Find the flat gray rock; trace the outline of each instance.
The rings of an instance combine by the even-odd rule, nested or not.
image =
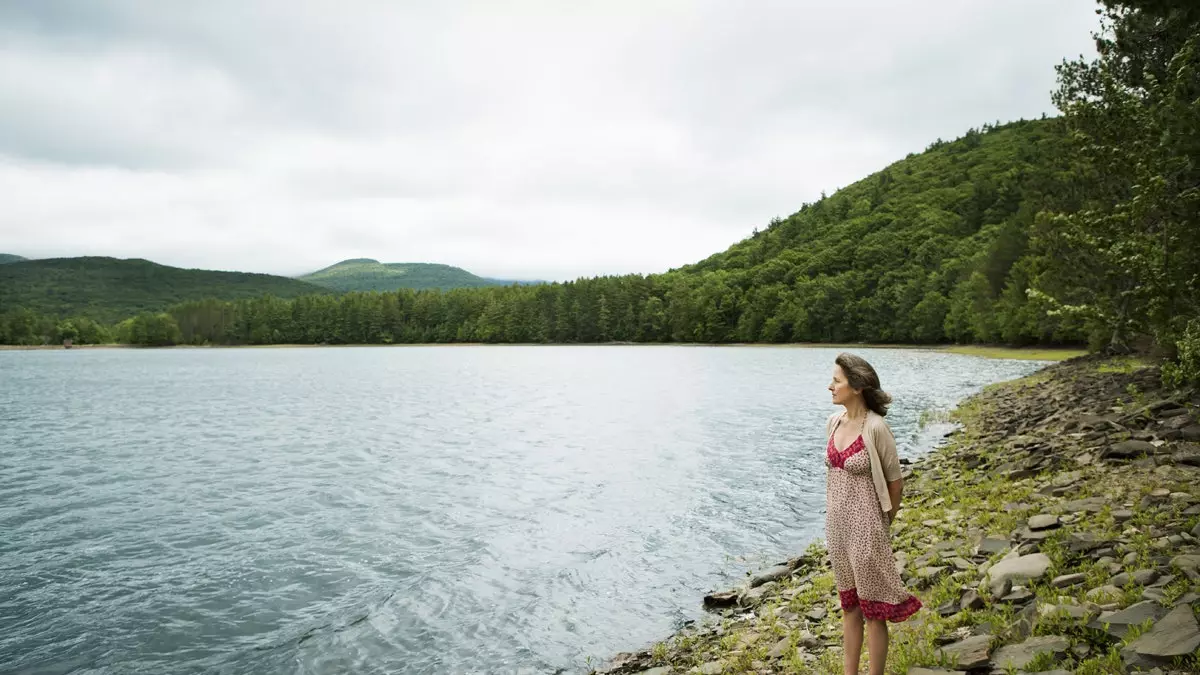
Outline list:
[[[1086,580],[1086,574],[1080,573],[1069,574],[1058,576],[1052,580],[1051,585],[1057,588],[1063,588],[1079,584]]]
[[[1167,575],[1158,577],[1150,586],[1155,587],[1164,587],[1168,585],[1176,579],[1176,575],[1169,574]]]
[[[984,667],[989,662],[990,646],[992,636],[982,635],[980,636],[973,636],[939,649],[935,654],[940,659],[944,659],[958,668],[968,670]]]
[[[1023,527],[1018,534],[1018,538],[1023,541],[1040,541],[1046,539],[1055,533],[1054,529],[1033,530],[1028,527]]]
[[[966,610],[970,609],[975,610],[984,609],[985,603],[981,596],[974,590],[968,590],[962,597],[960,601],[960,610]]]
[[[774,582],[769,582],[758,587],[749,590],[741,594],[737,598],[737,603],[743,607],[754,607],[762,603],[768,594],[772,592],[776,585]]]
[[[1040,578],[1045,575],[1051,566],[1051,562],[1048,556],[1042,553],[1035,553],[1002,560],[988,570],[989,584],[993,587],[1005,581],[1026,581]]]
[[[1006,551],[1010,546],[1008,539],[990,538],[986,538],[981,540],[978,546],[978,553],[986,555],[992,555]]]
[[[1084,499],[1069,501],[1062,504],[1062,509],[1071,513],[1087,512],[1096,513],[1100,512],[1110,502],[1102,497],[1091,497]]]
[[[735,590],[713,593],[704,596],[703,601],[706,608],[714,608],[731,606],[737,603],[739,592]]]
[[[1114,585],[1106,585],[1091,589],[1084,595],[1090,600],[1101,602],[1107,599],[1119,599],[1124,596],[1124,592],[1121,588]]]
[[[1156,621],[1166,615],[1166,610],[1156,602],[1148,601],[1142,601],[1106,617],[1099,618],[1089,623],[1088,627],[1105,631],[1116,638],[1123,638],[1130,626],[1139,625],[1147,621]]]
[[[931,566],[927,567],[922,567],[916,571],[916,576],[920,579],[928,581],[932,581],[941,577],[949,569],[945,566]]]
[[[995,652],[992,659],[993,664],[1002,669],[1014,668],[1020,670],[1029,665],[1035,658],[1044,653],[1049,653],[1057,658],[1063,656],[1070,647],[1070,643],[1066,638],[1058,636],[1041,636],[1029,638],[1020,643],[1002,647]]]
[[[1040,514],[1029,518],[1027,524],[1029,529],[1035,531],[1058,527],[1060,523],[1057,515],[1049,514]]]
[[[1129,649],[1141,656],[1164,658],[1188,655],[1200,647],[1200,629],[1190,606],[1181,605],[1155,623],[1153,627],[1130,645]]]
[[[1039,613],[1039,604],[1036,598],[1023,606],[1016,614],[1012,624],[1007,630],[1008,640],[1015,641],[1023,640],[1031,635],[1036,624]]]
[[[1044,616],[1049,615],[1062,614],[1071,618],[1077,621],[1085,623],[1099,614],[1099,607],[1093,603],[1088,603],[1083,605],[1075,604],[1051,605],[1046,605],[1039,607],[1039,614]]]
[[[1200,594],[1193,592],[1188,592],[1176,600],[1175,604],[1176,606],[1183,605],[1190,605],[1200,601]]]
[[[817,650],[823,646],[822,641],[809,631],[803,628],[797,635],[798,647],[808,650],[813,651]]]
[[[1054,477],[1051,483],[1053,486],[1060,487],[1069,486],[1083,478],[1083,472],[1076,470],[1062,473]]]
[[[782,638],[777,642],[767,654],[767,658],[772,659],[777,659],[781,658],[788,653],[791,648],[791,643],[790,638]]]
[[[784,565],[773,567],[758,574],[752,577],[749,584],[751,588],[760,586],[768,582],[777,581],[782,578],[788,576],[791,572],[791,567]]]
[[[1148,441],[1131,440],[1127,440],[1111,445],[1102,452],[1102,456],[1106,458],[1134,459],[1142,455],[1153,455],[1156,451],[1156,447]]]
[[[1171,565],[1181,570],[1191,579],[1200,579],[1200,572],[1197,571],[1200,566],[1200,555],[1194,554],[1182,554],[1171,559]]]
[[[1015,604],[1021,604],[1029,600],[1035,596],[1028,588],[1021,588],[1010,593],[1002,597],[1001,600],[1006,603]]]
[[[1122,572],[1109,579],[1109,580],[1107,585],[1115,587],[1122,588],[1127,585],[1131,579],[1131,575],[1126,572]]]
[[[1082,553],[1094,551],[1109,546],[1109,542],[1098,538],[1093,534],[1088,532],[1072,533],[1068,538],[1068,547],[1071,552],[1076,553]]]
[[[1142,599],[1156,602],[1159,604],[1166,606],[1166,596],[1162,588],[1145,588],[1141,595]]]
[[[1012,581],[1008,579],[1005,579],[998,582],[993,583],[988,586],[989,597],[993,599],[998,599],[1008,595],[1011,591],[1013,586]]]

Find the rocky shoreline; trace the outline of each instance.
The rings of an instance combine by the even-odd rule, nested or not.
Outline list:
[[[893,546],[900,575],[926,606],[907,622],[892,625],[888,672],[928,675],[932,673],[1200,673],[1200,391],[1164,391],[1156,366],[1129,359],[1083,357],[1050,366],[1024,379],[993,386],[962,403],[953,415],[961,426],[925,457],[906,467],[905,505],[893,526]],[[704,597],[709,616],[648,649],[618,655],[595,674],[841,673],[841,611],[823,547],[818,543],[797,557],[747,578],[739,587]]]

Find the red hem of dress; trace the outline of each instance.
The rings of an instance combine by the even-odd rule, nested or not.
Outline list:
[[[924,606],[917,597],[911,595],[901,603],[895,604],[880,601],[860,600],[854,587],[847,590],[838,592],[841,606],[844,612],[861,606],[863,614],[866,618],[876,620],[885,620],[893,622],[901,622],[906,620]]]

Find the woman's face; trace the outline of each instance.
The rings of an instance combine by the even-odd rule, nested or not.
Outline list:
[[[835,364],[831,383],[829,384],[828,389],[832,395],[832,403],[838,405],[844,405],[860,396],[862,391],[853,389],[850,385],[841,367]]]

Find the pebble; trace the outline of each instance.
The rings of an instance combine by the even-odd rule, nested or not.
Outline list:
[[[1051,585],[1056,588],[1063,588],[1079,584],[1086,580],[1086,574],[1080,573],[1075,573],[1058,576],[1051,581]]]

